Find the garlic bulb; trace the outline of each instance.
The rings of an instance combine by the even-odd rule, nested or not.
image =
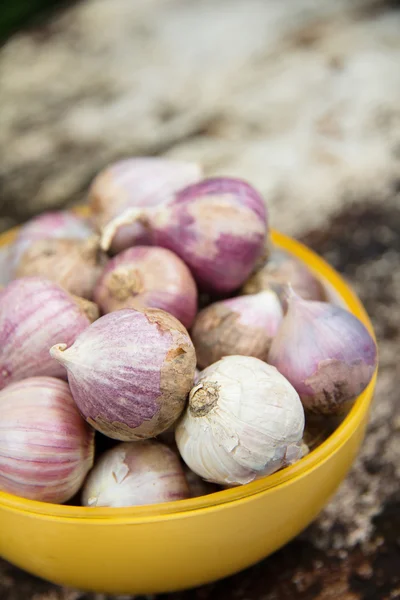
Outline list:
[[[190,494],[180,460],[176,453],[167,446],[154,440],[147,440],[139,442],[119,444],[102,455],[89,475],[83,489],[82,502],[83,506],[122,507],[160,503],[188,498]]]
[[[153,437],[168,429],[180,415],[184,407],[188,393],[193,384],[196,359],[193,345],[185,328],[177,319],[161,310],[149,309],[143,311],[124,309],[107,314],[96,321],[77,337],[74,343],[67,349],[67,344],[59,343],[50,350],[51,355],[67,369],[71,391],[81,413],[92,426],[105,435],[123,441],[133,441]]]
[[[253,269],[258,258],[263,253],[268,227],[266,208],[263,199],[253,187],[243,181],[230,178],[216,178],[202,181],[181,190],[167,203],[150,207],[128,209],[108,224],[103,231],[101,241],[102,249],[107,250],[119,228],[126,225],[138,223],[148,229],[149,243],[172,250],[187,264],[200,287],[204,290],[225,293],[233,291],[242,285]]]
[[[215,362],[224,356],[233,355],[253,356],[262,360],[267,359],[271,343],[279,327],[283,317],[282,307],[276,294],[272,291],[264,291],[257,294],[236,297],[231,299],[219,301],[202,310],[196,318],[192,331],[192,340],[194,344],[199,365],[204,368]]]
[[[300,458],[304,421],[304,411],[297,393],[291,385],[276,369],[254,357],[228,356],[202,371],[197,383],[192,389],[189,396],[189,406],[176,427],[176,442],[181,455],[190,469],[206,480],[224,485],[229,484],[244,484],[264,475],[268,475]]]
[[[376,367],[377,359],[376,345],[366,328],[355,316],[344,309],[324,302],[310,301],[304,300],[292,292],[288,299],[289,307],[280,329],[271,346],[268,362],[276,367],[292,384],[299,394],[306,410],[321,414],[333,414],[345,412],[353,400],[365,389],[372,377]]]
[[[49,211],[41,214],[29,220],[19,228],[17,236],[14,242],[10,248],[10,260],[13,273],[17,267],[22,256],[29,247],[38,241],[53,238],[84,240],[88,238],[92,232],[87,221],[83,218],[69,211]]]
[[[93,183],[89,192],[89,201],[95,225],[99,232],[113,219],[129,208],[152,206],[168,201],[176,191],[199,180],[202,175],[202,168],[195,163],[179,161],[155,157],[140,157],[127,159],[114,163],[99,173]],[[125,249],[148,241],[148,231],[139,223],[120,226],[113,237],[111,246],[114,254]]]
[[[294,291],[303,298],[313,300],[326,300],[323,284],[312,273],[305,264],[293,256],[280,249],[274,248],[269,254],[264,263],[250,278],[245,284],[242,289],[243,294],[253,294],[263,290],[274,289],[278,294],[285,309],[287,308],[286,299],[286,287],[289,283]]]
[[[182,260],[169,250],[157,247],[136,246],[122,252],[109,261],[96,285],[94,292],[94,298],[104,313],[124,308],[158,308],[170,313],[181,321],[185,327],[189,328],[192,324],[197,311],[197,288],[189,269]]]
[[[70,345],[75,339],[90,323],[88,318],[75,299],[56,284],[45,279],[34,277],[16,279],[0,292],[0,389],[12,382],[32,376],[46,375],[65,378],[65,369],[50,357],[49,348],[62,338]]]
[[[0,439],[0,490],[34,500],[46,502],[62,503],[69,499],[78,491],[93,463],[94,447],[94,432],[80,416],[66,383],[51,377],[32,377],[12,384],[0,392],[0,412],[1,416]]]
[[[91,299],[96,282],[106,262],[106,257],[99,249],[97,236],[93,236],[87,240],[61,239],[44,239],[33,242],[21,257],[15,272],[15,277],[36,276],[45,277],[55,282],[72,294],[86,298]]]

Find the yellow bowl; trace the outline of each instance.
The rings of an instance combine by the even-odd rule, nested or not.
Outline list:
[[[356,456],[364,435],[376,379],[376,373],[369,386],[357,399],[351,411],[339,427],[325,442],[296,464],[270,476],[240,487],[193,499],[149,506],[126,508],[87,508],[47,504],[28,500],[0,492],[0,555],[27,571],[56,583],[92,591],[119,594],[135,594],[169,592],[202,584],[230,575],[264,558],[292,539],[316,517],[346,475]],[[297,256],[318,274],[348,308],[373,332],[368,317],[359,300],[339,275],[324,261],[301,244],[277,232],[272,232],[272,239],[275,244]],[[15,233],[9,232],[0,237],[0,246],[9,243]]]

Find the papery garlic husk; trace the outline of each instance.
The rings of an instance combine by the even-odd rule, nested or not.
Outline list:
[[[365,326],[352,314],[345,309],[323,302],[304,300],[292,292],[288,299],[289,307],[281,326],[272,344],[268,359],[293,385],[299,394],[306,410],[312,413],[331,415],[345,413],[358,395],[366,388],[374,373],[377,362],[377,353],[375,343]]]
[[[185,405],[187,395],[193,385],[196,362],[194,347],[186,330],[178,320],[164,311],[153,309],[142,310],[124,309],[103,316],[87,328],[69,348],[63,343],[56,344],[49,353],[68,370],[68,380],[74,398],[82,415],[96,429],[109,437],[123,441],[132,441],[154,437],[169,428],[179,417]]]
[[[193,278],[188,268],[182,260],[169,250],[157,247],[136,246],[123,251],[108,262],[94,290],[94,297],[104,314],[123,308],[158,308],[170,313],[183,323],[188,329],[192,324],[197,311],[197,288]]]
[[[96,303],[81,297],[71,294],[71,296],[75,302],[91,323],[98,319],[100,315],[100,310]]]
[[[268,475],[300,458],[304,421],[304,411],[297,393],[288,381],[273,367],[254,357],[228,356],[202,371],[197,383],[189,393],[189,404],[176,429],[176,440],[181,456],[190,469],[206,480],[223,485],[232,484],[244,484],[264,475]]]
[[[167,203],[147,208],[135,208],[126,211],[107,225],[103,230],[101,244],[104,251],[109,248],[116,232],[121,226],[133,223],[140,223],[149,230],[149,243],[172,250],[187,264],[197,282],[202,290],[223,293],[232,292],[242,285],[253,269],[256,262],[263,251],[268,229],[266,206],[263,199],[253,187],[241,180],[229,178],[216,178],[202,181],[181,190]]]
[[[233,355],[253,356],[266,361],[273,338],[277,332],[283,318],[283,311],[277,295],[271,290],[251,295],[237,297],[217,302],[200,311],[195,321],[191,334],[195,348],[199,367],[204,368],[217,361],[224,356]]]
[[[263,290],[274,289],[278,294],[285,310],[287,309],[286,294],[286,290],[287,284],[290,284],[293,290],[300,296],[306,299],[322,301],[326,300],[326,295],[322,282],[312,273],[308,267],[295,257],[280,249],[272,248],[264,263],[248,280],[242,288],[242,293],[247,294],[253,294]]]
[[[67,344],[72,344],[80,332],[90,325],[90,321],[76,300],[58,285],[46,279],[35,277],[14,280],[0,292],[0,389],[13,382],[27,377],[45,375],[66,378],[65,368],[50,356],[49,350],[60,338],[65,340]]]
[[[165,445],[155,440],[148,440],[140,442],[122,443],[104,453],[96,463],[88,477],[82,492],[82,502],[84,506],[122,507],[152,504],[185,499],[190,496],[188,485],[177,453]]]
[[[99,232],[113,219],[129,208],[152,206],[168,201],[176,191],[200,180],[202,176],[202,170],[199,164],[156,157],[142,157],[127,159],[114,163],[99,173],[93,182],[89,192],[89,201],[94,223]],[[111,244],[112,251],[116,253],[128,248],[148,241],[148,231],[140,222],[132,224],[123,225],[116,231]]]
[[[0,437],[0,490],[26,498],[45,502],[62,503],[73,497],[80,487],[93,464],[94,448],[94,432],[81,417],[70,393],[67,383],[52,377],[32,377],[12,384],[0,392],[0,412],[1,416]]]
[[[13,273],[17,267],[22,256],[29,247],[34,243],[40,240],[55,238],[60,239],[68,239],[85,240],[92,234],[92,230],[85,218],[66,210],[59,211],[51,211],[43,213],[31,219],[22,225],[19,229],[15,240],[10,248],[10,260]]]
[[[92,299],[94,287],[106,263],[106,256],[100,250],[97,235],[85,240],[61,239],[46,239],[33,242],[21,257],[15,272],[15,277],[36,276],[45,277],[55,282],[72,294],[88,299]]]

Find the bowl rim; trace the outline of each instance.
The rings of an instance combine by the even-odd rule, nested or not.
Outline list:
[[[244,485],[189,499],[150,505],[119,508],[89,507],[81,507],[62,504],[55,504],[31,500],[0,491],[0,508],[20,512],[28,513],[48,519],[94,522],[99,521],[133,523],[176,518],[199,512],[215,510],[232,503],[244,503],[256,495],[264,495],[279,487],[283,487],[304,476],[324,462],[348,440],[363,420],[371,403],[377,375],[377,367],[373,377],[366,389],[358,396],[352,408],[338,427],[326,440],[298,462],[270,475]],[[304,262],[323,282],[333,289],[351,312],[361,320],[375,339],[373,328],[366,311],[355,293],[347,282],[320,256],[300,242],[275,230],[270,231],[272,243]],[[18,228],[14,228],[0,235],[0,247],[10,244],[16,235]],[[87,216],[88,211],[79,206],[77,212]]]

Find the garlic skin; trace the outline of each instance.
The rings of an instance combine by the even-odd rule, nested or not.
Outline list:
[[[94,432],[80,416],[66,383],[51,377],[32,377],[12,384],[0,392],[0,410],[1,416],[0,439],[0,490],[26,498],[46,502],[61,503],[70,499],[79,489],[93,464],[94,448]]]
[[[323,302],[304,300],[292,292],[288,299],[289,307],[282,324],[271,346],[268,362],[276,367],[292,384],[299,394],[306,410],[312,413],[327,415],[340,414],[346,412],[353,401],[366,387],[374,374],[377,362],[377,352],[375,343],[366,328],[353,314],[342,308]]]
[[[287,309],[286,294],[286,288],[288,283],[297,294],[305,299],[323,301],[327,299],[323,285],[313,273],[298,259],[281,249],[273,248],[270,252],[265,261],[249,279],[242,288],[242,293],[247,294],[253,294],[263,290],[274,289],[278,294],[285,310]]]
[[[178,320],[166,312],[155,309],[140,310],[124,309],[103,316],[86,329],[69,348],[63,342],[53,346],[50,351],[51,356],[61,363],[68,370],[68,379],[72,394],[82,415],[96,429],[108,437],[123,441],[133,441],[153,437],[166,430],[178,419],[184,407],[187,395],[193,385],[196,362],[194,347],[186,330]]]
[[[17,278],[29,276],[43,276],[58,284],[72,294],[88,299],[92,299],[94,287],[106,262],[106,256],[100,252],[97,235],[87,240],[59,239],[46,239],[33,242],[21,257],[15,272]]]
[[[147,208],[138,208],[127,210],[107,225],[103,230],[101,241],[102,248],[107,251],[118,227],[133,223],[140,223],[149,230],[149,243],[172,250],[188,265],[195,279],[202,290],[223,293],[232,292],[242,285],[253,269],[258,258],[263,252],[268,227],[265,203],[256,190],[244,181],[230,178],[216,178],[202,181],[181,190],[167,203]]]
[[[12,273],[14,273],[22,256],[31,245],[37,241],[54,238],[57,239],[85,240],[91,235],[92,231],[87,221],[83,218],[69,211],[50,211],[41,214],[29,220],[19,228],[17,236],[14,242],[10,248],[10,260]]]
[[[142,442],[121,443],[104,453],[97,462],[87,479],[82,492],[82,502],[83,506],[122,507],[153,504],[184,499],[188,498],[190,494],[180,460],[176,453],[168,447],[155,440],[147,440]]]
[[[95,226],[98,232],[113,219],[129,208],[152,206],[168,201],[176,191],[200,180],[202,176],[202,170],[199,164],[154,157],[140,157],[127,159],[114,163],[99,173],[93,182],[89,192],[89,202]],[[134,245],[142,244],[148,242],[148,232],[139,222],[119,227],[113,237],[111,247],[114,254]]]
[[[183,323],[186,328],[191,327],[197,311],[197,288],[193,278],[188,268],[182,260],[169,250],[157,247],[136,246],[122,252],[109,261],[96,285],[94,292],[94,298],[104,314],[123,308],[158,308],[170,313]]]
[[[304,423],[304,411],[297,393],[287,380],[273,367],[254,357],[228,356],[202,371],[197,383],[192,389],[189,396],[189,405],[176,428],[176,440],[181,456],[190,469],[206,480],[223,485],[232,484],[246,484],[261,476],[268,475],[300,458]]]
[[[252,356],[263,360],[267,360],[270,347],[273,339],[283,319],[283,311],[277,295],[272,291],[264,291],[257,294],[236,297],[214,303],[201,311],[196,318],[191,335],[195,348],[199,367],[205,368],[225,356],[232,355]]]
[[[45,375],[65,378],[65,369],[49,356],[49,349],[61,338],[71,345],[80,333],[90,325],[89,320],[74,298],[53,282],[37,277],[16,279],[7,285],[0,293],[0,390],[12,382],[34,376]]]
[[[100,314],[100,310],[96,303],[81,297],[71,294],[71,296],[80,309],[87,317],[90,323],[92,323],[99,318]]]

